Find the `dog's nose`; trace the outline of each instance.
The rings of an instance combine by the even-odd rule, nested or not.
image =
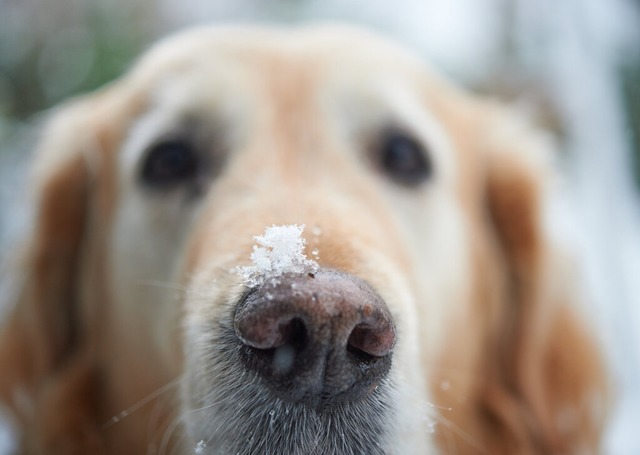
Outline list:
[[[312,275],[283,276],[268,280],[248,293],[237,306],[235,317],[235,331],[244,346],[242,358],[247,368],[257,373],[273,392],[283,400],[322,406],[357,400],[372,392],[389,371],[396,334],[392,318],[383,300],[366,282],[354,276],[334,271],[325,270]]]

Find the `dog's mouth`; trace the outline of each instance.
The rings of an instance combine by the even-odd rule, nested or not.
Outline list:
[[[312,277],[306,274],[284,275],[274,284],[270,282],[248,291],[208,333],[207,350],[199,376],[190,422],[195,439],[206,441],[206,453],[369,454],[385,453],[384,445],[393,419],[393,389],[388,375],[392,362],[392,351],[395,344],[395,326],[383,301],[366,283],[350,275],[333,271],[321,270]]]
[[[239,342],[231,325],[231,320],[221,321],[218,335],[211,339],[211,358],[215,359],[206,369],[206,375],[209,379],[207,391],[201,391],[197,404],[191,412],[190,427],[196,441],[204,441],[202,453],[219,454],[232,453],[246,455],[260,453],[314,454],[382,454],[387,452],[384,445],[390,430],[394,411],[391,405],[393,392],[391,381],[385,377],[369,384],[364,393],[348,389],[340,393],[321,391],[317,393],[308,393],[295,399],[286,393],[285,380],[281,389],[275,388],[251,368],[246,366],[246,356],[263,355],[273,360],[273,353],[248,354],[246,346]]]

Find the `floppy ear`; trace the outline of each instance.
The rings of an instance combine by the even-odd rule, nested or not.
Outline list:
[[[574,291],[579,282],[572,280],[570,264],[553,243],[544,219],[547,208],[545,190],[552,174],[541,158],[541,146],[527,139],[528,132],[519,132],[495,141],[487,155],[486,197],[490,221],[504,272],[504,289],[500,290],[501,297],[497,337],[491,342],[494,348],[489,364],[493,370],[491,383],[482,404],[495,426],[495,440],[489,444],[491,453],[545,454],[598,453],[608,404],[608,394],[604,364],[595,339],[577,310],[578,293]]]
[[[37,153],[34,177],[35,198],[32,231],[28,237],[19,266],[12,270],[10,279],[16,278],[20,283],[13,301],[8,303],[11,310],[0,331],[0,398],[7,405],[26,432],[22,449],[25,453],[80,453],[84,450],[97,450],[97,440],[91,440],[95,392],[95,369],[91,359],[91,341],[86,325],[88,316],[82,303],[86,298],[88,276],[92,274],[89,255],[95,255],[95,234],[86,226],[100,223],[95,214],[94,190],[97,184],[90,171],[97,160],[100,137],[95,135],[97,108],[95,101],[87,99],[68,106],[56,113],[45,130]],[[81,449],[74,444],[72,435],[82,435],[86,443]]]

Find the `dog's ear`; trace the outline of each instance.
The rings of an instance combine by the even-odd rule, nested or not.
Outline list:
[[[483,401],[484,412],[491,416],[496,434],[490,453],[549,454],[572,453],[597,453],[607,409],[608,396],[604,363],[595,339],[576,307],[578,280],[572,279],[572,270],[559,245],[555,244],[544,216],[549,212],[547,188],[552,181],[551,167],[546,159],[548,147],[541,141],[532,140],[531,132],[518,125],[511,134],[505,131],[494,138],[485,155],[486,174],[485,189],[488,219],[503,278],[503,287],[499,292],[499,320],[488,363],[491,379]],[[494,131],[504,128],[505,121],[499,121]]]
[[[56,442],[41,440],[59,433],[60,428],[38,428],[41,422],[55,422],[58,427],[67,426],[75,433],[81,433],[91,420],[85,413],[90,412],[91,384],[95,370],[88,360],[91,341],[86,325],[87,315],[82,303],[87,291],[87,277],[92,273],[89,256],[96,254],[94,227],[87,229],[88,224],[99,225],[101,221],[98,214],[101,201],[95,199],[98,182],[93,168],[106,165],[100,161],[104,145],[99,126],[105,111],[95,98],[86,98],[56,111],[45,128],[37,151],[32,186],[35,206],[31,230],[21,256],[10,270],[8,279],[18,282],[11,302],[6,302],[9,311],[0,329],[0,397],[30,434],[25,436],[25,452],[76,453],[70,446],[56,446]]]

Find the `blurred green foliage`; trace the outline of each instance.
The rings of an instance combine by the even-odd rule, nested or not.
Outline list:
[[[43,0],[21,0],[21,2],[6,2],[0,6],[0,98],[0,118],[6,122],[25,119],[34,113],[47,108],[74,94],[92,90],[121,74],[151,38],[155,19],[147,12],[148,2],[134,2],[99,0],[79,2],[72,0],[58,0],[54,3]]]

